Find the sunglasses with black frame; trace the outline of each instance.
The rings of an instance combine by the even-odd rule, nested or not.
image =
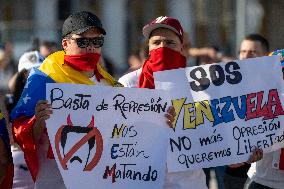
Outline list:
[[[67,37],[70,39],[76,41],[78,47],[81,48],[85,48],[91,45],[92,45],[96,48],[99,48],[103,46],[104,42],[104,37],[92,37],[94,38],[80,37],[79,38]]]

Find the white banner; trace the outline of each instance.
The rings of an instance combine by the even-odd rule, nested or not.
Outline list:
[[[171,94],[171,102],[175,108],[177,115],[175,119],[175,124],[169,140],[167,163],[169,171],[182,171],[199,168],[208,167],[212,167],[247,161],[251,153],[255,147],[261,148],[266,152],[273,151],[283,146],[284,134],[283,117],[284,113],[283,106],[283,82],[279,56],[272,56],[225,63],[214,64],[154,73],[156,89],[167,89]]]
[[[64,84],[47,84],[47,98],[53,109],[53,113],[47,123],[48,134],[55,157],[66,187],[70,189],[84,188],[123,189],[127,188],[144,189],[161,189],[165,178],[165,173],[167,146],[167,140],[170,129],[167,125],[164,116],[168,108],[165,96],[161,91],[155,90],[136,89]]]

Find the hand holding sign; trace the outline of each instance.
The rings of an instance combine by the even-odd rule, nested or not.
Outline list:
[[[33,134],[36,141],[39,140],[40,137],[46,126],[46,125],[45,121],[50,118],[50,116],[52,113],[51,105],[47,103],[49,102],[45,100],[41,100],[37,102],[35,109],[35,121],[36,119],[33,129]]]
[[[174,119],[176,115],[175,108],[172,106],[171,105],[168,109],[166,114],[165,115],[166,119],[167,117],[167,123],[170,128],[173,128],[174,120],[176,119]]]
[[[263,150],[261,149],[256,148],[251,155],[249,159],[246,163],[250,163],[249,164],[253,163],[262,159],[263,155]]]

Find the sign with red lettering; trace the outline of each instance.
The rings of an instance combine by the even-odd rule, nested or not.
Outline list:
[[[273,56],[221,63],[192,67],[155,73],[155,88],[167,90],[170,94],[171,104],[174,106],[177,114],[175,118],[174,125],[169,140],[169,144],[167,162],[169,171],[182,171],[199,168],[220,166],[247,161],[250,155],[255,148],[261,148],[265,152],[271,152],[284,146],[284,132],[283,79],[280,63],[280,58],[277,56]]]
[[[170,129],[166,123],[165,115],[169,106],[167,100],[165,92],[161,91],[140,89],[119,88],[66,84],[48,84],[46,93],[47,99],[53,108],[53,113],[47,123],[47,128],[50,141],[58,167],[60,171],[66,187],[71,189],[84,188],[123,189],[127,188],[144,189],[152,188],[155,189],[161,189],[165,180],[166,166],[167,140]]]

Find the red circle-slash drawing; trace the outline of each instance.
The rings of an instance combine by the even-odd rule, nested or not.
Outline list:
[[[90,123],[87,127],[73,126],[73,124],[71,120],[70,115],[68,115],[67,120],[67,125],[62,125],[58,130],[55,136],[55,147],[58,158],[61,165],[64,170],[68,170],[67,166],[67,162],[71,159],[75,152],[79,149],[86,143],[88,142],[90,147],[90,142],[90,141],[94,141],[91,143],[93,146],[95,142],[96,146],[96,152],[94,156],[90,162],[88,163],[89,156],[88,156],[85,167],[84,167],[83,171],[90,171],[97,165],[101,158],[103,150],[103,139],[101,134],[98,128],[94,127],[94,116],[92,116],[92,119]],[[59,147],[61,142],[62,147],[63,146],[65,145],[67,135],[64,134],[69,131],[67,130],[73,130],[69,132],[75,132],[86,133],[86,135],[81,139],[62,157]]]

